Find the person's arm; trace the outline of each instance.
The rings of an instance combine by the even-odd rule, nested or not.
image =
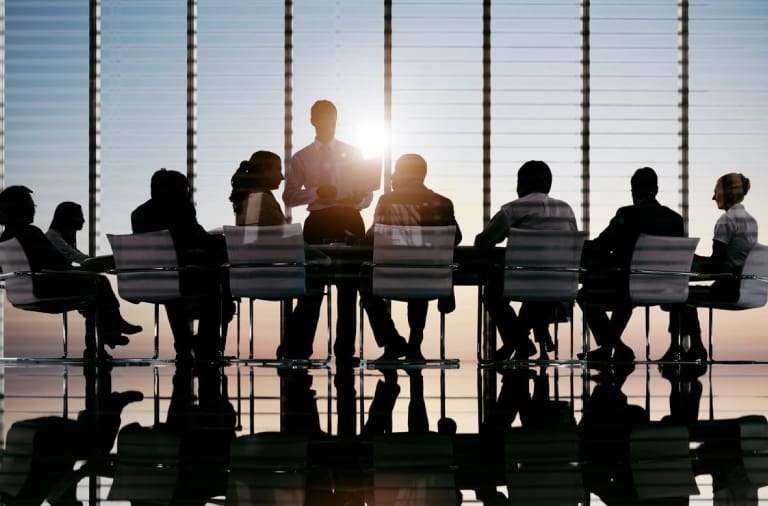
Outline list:
[[[46,236],[53,246],[70,264],[75,263],[82,264],[89,256],[68,243],[56,229],[49,229]]]
[[[294,156],[291,160],[291,166],[286,178],[282,198],[286,207],[293,207],[308,204],[318,198],[317,192],[317,188],[305,188],[306,180],[306,171],[307,169],[301,156]]]
[[[493,217],[483,231],[476,236],[474,242],[475,246],[484,247],[492,247],[506,239],[510,228],[508,219],[503,210],[499,210]]]

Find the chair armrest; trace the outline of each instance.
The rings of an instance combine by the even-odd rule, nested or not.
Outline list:
[[[676,271],[658,270],[636,269],[629,270],[630,274],[651,275],[677,276],[686,277],[693,277],[698,273],[686,271]]]

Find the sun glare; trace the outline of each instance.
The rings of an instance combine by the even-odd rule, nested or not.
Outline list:
[[[353,140],[353,145],[360,149],[364,158],[371,158],[382,157],[388,144],[388,135],[383,125],[379,123],[368,122],[360,124],[356,131],[355,137]]]

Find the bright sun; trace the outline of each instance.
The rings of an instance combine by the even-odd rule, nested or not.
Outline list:
[[[388,136],[383,125],[379,123],[369,122],[359,124],[353,140],[353,145],[360,149],[364,158],[371,158],[382,157],[388,144]]]

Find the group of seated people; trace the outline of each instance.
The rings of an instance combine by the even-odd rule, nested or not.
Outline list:
[[[226,274],[218,268],[228,261],[223,235],[208,232],[198,223],[187,177],[178,171],[161,169],[151,176],[151,198],[133,211],[130,222],[134,233],[168,230],[173,238],[180,264],[211,267],[188,281],[205,295],[197,306],[198,332],[193,334],[189,307],[183,302],[165,303],[178,360],[217,358],[223,351],[227,324],[235,312]],[[635,353],[620,339],[632,313],[627,277],[599,273],[628,267],[639,234],[685,236],[683,217],[657,201],[658,183],[655,170],[643,166],[631,178],[632,205],[619,208],[605,230],[586,244],[581,264],[588,269],[577,300],[599,347],[579,357],[591,361],[632,360]],[[342,191],[341,174],[363,158],[355,148],[335,139],[336,109],[332,102],[323,99],[313,104],[310,119],[316,133],[315,142],[293,154],[282,197],[285,207],[306,205],[309,213],[302,230],[306,244],[373,242],[373,225],[366,231],[360,211],[372,203],[372,192]],[[75,234],[83,225],[82,209],[75,203],[61,203],[47,235],[32,225],[35,207],[28,187],[10,186],[0,193],[0,224],[6,226],[0,240],[17,238],[26,252],[33,271],[74,269],[73,262],[88,266],[87,256],[75,248]],[[355,355],[356,310],[358,291],[378,345],[383,349],[382,360],[424,360],[421,349],[428,307],[427,300],[411,300],[408,304],[409,335],[407,340],[396,330],[385,300],[344,281],[337,286],[337,315],[334,351],[337,365],[356,365],[359,360]],[[506,240],[511,228],[577,231],[576,219],[570,204],[549,196],[553,176],[546,162],[533,160],[524,163],[517,172],[517,198],[503,205],[473,242],[479,248],[491,248]],[[373,224],[433,226],[455,225],[455,245],[463,238],[450,200],[426,187],[427,162],[417,154],[405,154],[398,159],[391,179],[392,189],[381,196],[376,205]],[[717,180],[713,198],[724,213],[715,226],[712,257],[695,257],[694,271],[739,273],[747,255],[757,240],[757,223],[741,203],[751,186],[748,177],[730,172]],[[553,303],[523,302],[518,314],[503,295],[500,279],[489,279],[482,299],[503,342],[493,355],[494,360],[525,360],[536,354],[536,346],[529,336],[532,330],[543,360],[554,347],[548,328],[557,313]],[[240,164],[231,179],[232,191],[230,197],[237,225],[280,225],[288,222],[273,192],[283,181],[281,157],[269,151],[258,151]],[[118,301],[105,277],[96,276],[99,291],[92,308],[83,311],[86,318],[86,357],[109,357],[104,350],[97,350],[93,332],[98,325],[102,343],[112,347],[129,343],[126,335],[141,330],[120,317]],[[308,359],[312,354],[312,345],[322,305],[322,291],[311,291],[298,299],[286,325],[286,337],[275,353],[279,359]],[[663,359],[707,360],[695,307],[672,309],[670,316],[671,345]],[[731,281],[718,281],[705,290],[721,299],[738,299],[737,286]],[[607,289],[621,295],[610,297],[610,318],[603,305],[592,304],[590,293]],[[452,297],[439,300],[439,311],[450,312],[456,305]],[[46,291],[74,290],[76,286],[47,286]],[[680,349],[678,334],[687,336],[685,349]],[[107,271],[110,266],[102,262],[94,270]]]

